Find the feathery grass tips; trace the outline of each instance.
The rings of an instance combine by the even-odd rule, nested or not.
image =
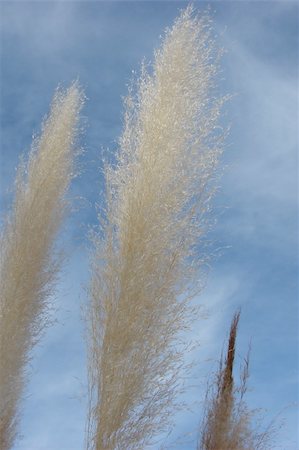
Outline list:
[[[244,398],[247,388],[247,382],[249,375],[249,359],[247,356],[241,375],[241,382],[239,387],[235,384],[233,376],[234,363],[236,350],[236,342],[240,312],[237,312],[234,316],[231,325],[226,357],[224,364],[221,358],[219,369],[217,372],[212,390],[207,392],[204,416],[200,433],[200,437],[197,448],[199,450],[270,450],[272,447],[270,438],[274,428],[271,424],[264,430],[260,430],[259,427],[252,423],[256,412],[247,408]]]
[[[1,293],[0,304],[0,446],[2,450],[10,449],[15,439],[18,415],[26,374],[26,364],[30,356],[30,352],[47,323],[47,306],[60,262],[53,252],[53,242],[65,213],[67,205],[65,195],[73,175],[74,167],[74,147],[80,109],[82,104],[82,94],[75,82],[65,93],[57,91],[53,101],[50,114],[43,126],[41,136],[34,140],[29,158],[28,164],[21,163],[18,170],[15,186],[15,201],[11,212],[7,219],[1,235],[0,288]]]
[[[199,450],[228,450],[231,448],[240,448],[230,445],[240,445],[239,438],[239,434],[247,423],[243,423],[241,428],[234,429],[233,419],[234,397],[233,366],[234,368],[235,351],[237,332],[240,315],[240,311],[234,315],[231,326],[226,358],[224,368],[221,360],[219,370],[216,377],[216,388],[217,392],[215,396],[207,406],[207,410],[201,438]],[[240,450],[244,448],[241,446]]]
[[[152,442],[153,438],[168,425],[178,383],[178,372],[184,356],[178,345],[178,333],[188,326],[189,290],[203,281],[197,277],[205,261],[202,239],[206,230],[211,198],[215,188],[214,177],[223,141],[223,133],[219,133],[218,120],[224,98],[215,98],[213,93],[219,52],[213,40],[208,15],[197,17],[189,6],[166,33],[161,48],[155,54],[152,72],[148,73],[144,66],[135,93],[133,87],[125,102],[124,130],[120,140],[116,166],[108,165],[105,170],[106,182],[106,217],[101,232],[94,237],[94,250],[91,269],[90,302],[87,318],[89,353],[89,417],[87,425],[86,447],[94,450],[139,449]]]

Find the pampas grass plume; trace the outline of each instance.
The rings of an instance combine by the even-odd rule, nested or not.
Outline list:
[[[0,286],[1,295],[0,303],[0,450],[7,450],[12,447],[17,433],[17,424],[26,375],[26,364],[30,357],[31,351],[48,322],[47,309],[59,266],[59,258],[53,251],[53,243],[67,209],[66,192],[73,176],[74,166],[74,146],[78,123],[78,117],[82,102],[82,95],[76,82],[66,92],[58,91],[54,98],[49,116],[43,124],[41,137],[34,139],[28,163],[21,162],[17,172],[14,204],[1,233]]]
[[[213,385],[209,387],[207,391],[203,419],[201,427],[197,450],[270,450],[272,442],[271,435],[275,430],[271,423],[265,430],[259,429],[258,425],[253,419],[257,412],[248,408],[245,402],[244,397],[247,390],[247,383],[249,375],[249,357],[246,358],[243,369],[241,373],[241,381],[239,386],[235,383],[233,374],[235,361],[236,349],[236,341],[240,316],[240,311],[237,311],[232,319],[225,361],[221,358],[219,368],[216,374]]]
[[[136,92],[132,88],[125,102],[124,130],[120,139],[116,165],[108,164],[105,169],[107,202],[102,229],[93,238],[94,247],[91,270],[90,303],[87,315],[89,360],[89,415],[87,424],[86,447],[93,450],[137,450],[151,444],[155,436],[167,429],[175,404],[175,397],[179,383],[179,368],[183,363],[184,353],[179,344],[179,334],[188,326],[189,300],[202,282],[198,272],[206,261],[202,242],[207,228],[207,219],[214,187],[213,180],[221,151],[223,135],[217,128],[220,111],[224,99],[212,97],[219,54],[212,37],[208,15],[196,16],[191,6],[181,13],[171,29],[167,31],[161,47],[155,54],[152,72],[148,72],[143,66]]]

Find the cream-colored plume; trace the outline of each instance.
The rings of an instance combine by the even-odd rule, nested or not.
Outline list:
[[[198,18],[189,6],[166,33],[160,50],[156,52],[152,70],[148,74],[144,67],[134,96],[133,88],[125,103],[124,131],[120,139],[117,163],[106,167],[106,218],[101,232],[95,237],[90,290],[90,304],[87,317],[89,354],[89,414],[87,426],[86,448],[96,450],[124,450],[143,449],[167,426],[174,407],[174,398],[177,391],[179,368],[182,364],[184,355],[179,346],[179,333],[186,328],[190,311],[189,297],[202,281],[198,274],[206,259],[203,249],[210,199],[215,187],[213,180],[222,146],[223,134],[218,128],[218,118],[224,98],[213,98],[219,53],[214,43],[207,13]]]
[[[74,165],[74,146],[78,123],[79,112],[82,104],[82,95],[75,82],[65,93],[58,91],[54,98],[50,114],[43,126],[41,136],[34,140],[28,163],[21,163],[17,173],[15,198],[12,210],[8,216],[1,234],[0,288],[0,450],[6,450],[12,447],[17,431],[16,427],[26,375],[26,366],[32,349],[46,325],[48,319],[47,312],[50,297],[59,266],[59,258],[53,254],[53,243],[65,214],[67,205],[65,195],[73,175]]]

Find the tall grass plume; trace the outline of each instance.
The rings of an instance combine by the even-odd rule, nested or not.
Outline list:
[[[221,357],[219,368],[216,374],[213,385],[209,387],[207,392],[202,425],[197,450],[269,450],[272,448],[270,442],[270,437],[274,427],[271,425],[263,431],[259,430],[253,419],[257,411],[250,410],[245,403],[244,396],[247,390],[247,383],[249,375],[249,357],[246,358],[241,375],[241,381],[239,385],[235,383],[233,374],[235,361],[236,347],[236,341],[240,316],[240,311],[234,314],[231,325],[225,361]]]
[[[1,233],[0,286],[1,295],[0,302],[0,449],[6,450],[12,447],[17,434],[17,425],[21,401],[27,374],[26,365],[30,357],[32,349],[47,324],[47,310],[60,262],[57,252],[53,252],[53,243],[67,209],[66,192],[73,176],[75,151],[74,145],[78,126],[78,118],[83,96],[75,82],[66,92],[58,91],[54,98],[49,116],[43,124],[41,136],[34,139],[28,162],[20,162],[15,183],[15,197],[12,209],[8,215]]]
[[[144,65],[135,91],[132,87],[125,101],[124,129],[120,139],[116,164],[107,164],[105,168],[106,190],[106,207],[101,229],[93,238],[94,247],[91,270],[90,301],[87,315],[89,358],[89,412],[86,437],[86,448],[96,450],[127,450],[140,449],[153,442],[153,438],[167,429],[172,414],[179,381],[179,369],[183,362],[184,355],[179,346],[179,333],[189,325],[190,299],[201,287],[202,279],[199,275],[206,261],[204,241],[208,225],[210,201],[215,189],[215,174],[223,142],[223,132],[217,125],[224,98],[215,97],[215,87],[220,51],[215,44],[208,14],[197,16],[189,6],[178,18],[171,29],[167,30],[161,47],[155,54],[153,65],[148,72]]]

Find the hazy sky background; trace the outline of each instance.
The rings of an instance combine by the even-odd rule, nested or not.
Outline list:
[[[186,397],[193,411],[178,415],[174,431],[166,442],[172,442],[178,436],[191,432],[181,443],[174,444],[174,449],[195,449],[196,429],[200,416],[201,405],[192,403],[196,400],[201,401],[207,377],[215,368],[235,309],[241,305],[242,311],[238,341],[237,368],[252,342],[248,403],[253,408],[264,408],[265,424],[278,415],[277,426],[284,419],[284,425],[278,434],[277,449],[294,450],[298,448],[297,420],[298,396],[298,306],[297,163],[296,159],[298,112],[298,4],[294,2],[210,2],[219,42],[226,49],[219,85],[221,92],[235,94],[227,107],[223,122],[232,125],[223,160],[225,168],[220,190],[214,202],[217,223],[210,237],[214,241],[212,249],[218,254],[213,263],[207,286],[200,299],[208,316],[193,333],[202,343],[195,355],[199,362],[190,385],[194,385]],[[34,353],[21,423],[22,439],[16,443],[14,450],[82,450],[83,445],[86,405],[85,390],[86,384],[85,349],[80,309],[86,300],[84,289],[88,278],[86,239],[86,228],[96,223],[95,203],[102,203],[101,149],[109,147],[113,152],[122,127],[122,98],[126,93],[133,71],[138,72],[142,58],[150,61],[163,33],[186,4],[182,2],[53,2],[1,1],[1,216],[8,210],[12,197],[12,186],[19,155],[29,151],[32,133],[39,133],[41,121],[48,110],[56,85],[68,86],[73,79],[79,79],[87,97],[82,119],[83,129],[81,140],[85,153],[81,160],[82,174],[73,184],[71,194],[74,199],[75,209],[65,228],[63,239],[69,253],[69,262],[65,266],[57,289],[55,323]],[[194,3],[199,12],[207,3]]]

